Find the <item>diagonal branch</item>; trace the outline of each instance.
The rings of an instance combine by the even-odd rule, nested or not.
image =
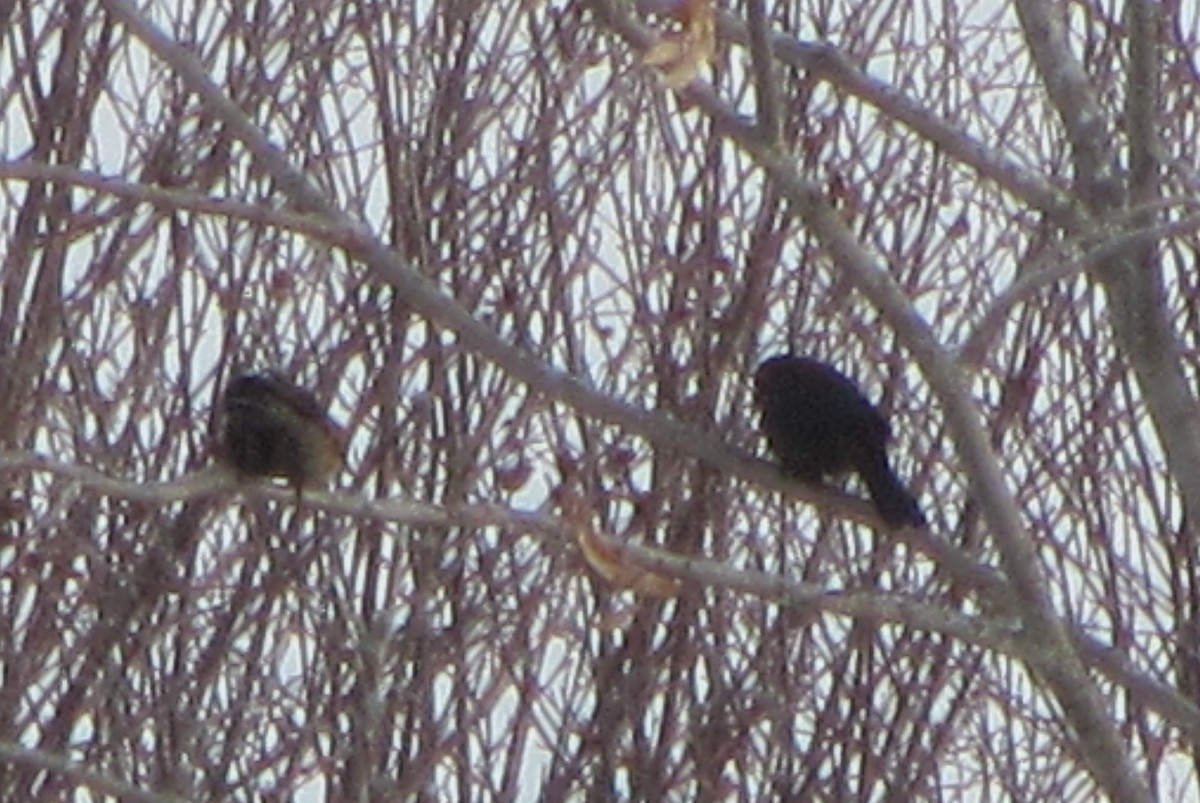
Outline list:
[[[1072,198],[1042,176],[996,154],[995,149],[966,134],[938,115],[880,79],[865,73],[842,52],[832,45],[803,42],[782,32],[771,36],[771,47],[777,59],[790,66],[807,70],[810,74],[822,78],[846,94],[869,104],[885,115],[897,120],[979,175],[995,183],[1007,192],[1067,227],[1075,227],[1082,218]],[[742,44],[750,42],[750,32],[745,24],[729,12],[720,12],[717,17],[719,35]],[[615,28],[628,38],[626,30]]]

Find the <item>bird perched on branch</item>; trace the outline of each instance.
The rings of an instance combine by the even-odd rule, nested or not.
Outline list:
[[[273,372],[237,376],[226,388],[223,399],[224,430],[223,439],[223,458],[236,470],[248,476],[285,478],[295,487],[298,500],[304,486],[324,482],[341,465],[343,458],[342,433],[310,393],[293,385]]]
[[[828,364],[795,355],[780,355],[768,359],[759,365],[754,376],[756,401],[760,410],[762,431],[784,472],[806,482],[818,484],[825,478],[854,470],[865,483],[880,516],[889,527],[918,526],[926,523],[916,500],[890,467],[885,448],[891,431],[885,418],[850,379]]]

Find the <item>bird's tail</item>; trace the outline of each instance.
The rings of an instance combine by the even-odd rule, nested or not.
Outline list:
[[[925,525],[925,518],[920,510],[916,499],[891,469],[884,454],[861,467],[860,474],[867,487],[879,515],[889,527],[920,526]]]

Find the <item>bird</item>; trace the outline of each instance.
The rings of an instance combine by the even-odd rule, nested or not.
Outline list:
[[[224,421],[222,451],[225,461],[242,475],[253,477],[273,477],[287,479],[295,488],[298,501],[304,487],[324,482],[342,465],[344,451],[342,433],[312,394],[292,384],[273,370],[264,373],[239,375],[230,382],[223,395],[222,410]]]
[[[761,415],[761,430],[784,473],[808,483],[819,484],[825,479],[855,470],[866,486],[881,520],[891,528],[924,525],[925,519],[914,496],[892,470],[886,448],[891,434],[888,422],[851,379],[826,362],[792,354],[769,357],[758,366],[754,375],[755,400]]]

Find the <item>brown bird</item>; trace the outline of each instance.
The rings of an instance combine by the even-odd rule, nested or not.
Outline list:
[[[307,391],[294,386],[274,372],[238,376],[226,388],[223,399],[224,428],[223,449],[225,460],[239,472],[247,476],[285,478],[293,485],[299,499],[303,487],[325,482],[342,465],[344,448],[341,430],[331,421],[315,398]]]
[[[850,470],[857,472],[869,491],[879,516],[889,527],[918,526],[926,523],[916,500],[890,467],[886,450],[890,429],[886,419],[850,379],[828,364],[795,355],[781,355],[768,359],[758,366],[754,377],[756,401],[761,413],[761,429],[784,472],[806,482],[820,484],[826,477],[839,475]]]

